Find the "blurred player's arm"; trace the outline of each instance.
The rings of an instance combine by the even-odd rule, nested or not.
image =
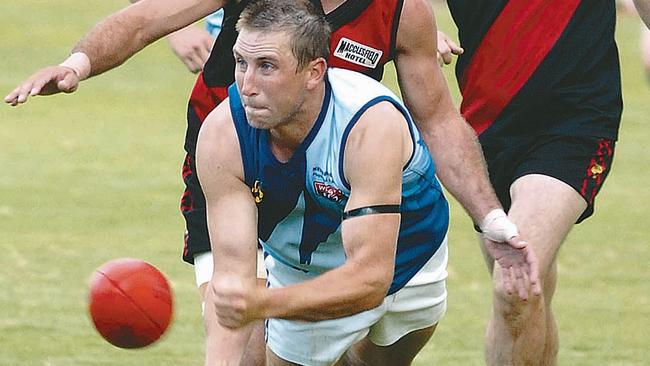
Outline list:
[[[634,0],[634,3],[639,14],[646,26],[650,29],[650,0]]]
[[[399,85],[405,102],[419,128],[437,166],[437,173],[444,186],[460,203],[472,218],[491,239],[499,243],[507,244],[505,250],[514,252],[517,257],[523,256],[527,265],[526,272],[532,275],[531,281],[536,284],[536,258],[527,251],[525,242],[518,234],[516,228],[505,215],[490,183],[481,148],[473,130],[466,122],[453,104],[447,85],[441,70],[435,62],[436,56],[436,40],[434,36],[437,32],[432,8],[427,0],[405,0],[398,30],[396,63]]]
[[[204,29],[198,26],[191,24],[170,34],[166,37],[174,54],[181,60],[190,72],[197,73],[202,70],[203,66],[207,60],[209,56],[213,41],[212,36]],[[135,3],[141,0],[130,0],[131,3]]]
[[[215,11],[225,4],[227,0],[142,0],[109,16],[94,26],[75,46],[70,57],[60,65],[47,67],[36,72],[4,98],[5,102],[15,106],[26,101],[28,96],[53,94],[61,92],[73,92],[77,88],[79,81],[91,76],[96,75],[118,66],[147,45],[168,34],[192,23]]]
[[[250,300],[240,294],[254,296],[256,292],[256,273],[257,240],[256,209],[250,189],[243,183],[243,170],[237,137],[230,115],[229,102],[220,104],[207,118],[200,131],[197,148],[197,172],[205,195],[208,218],[208,224],[214,263],[213,277],[207,290],[205,303],[204,318],[206,329],[206,365],[239,365],[251,332],[250,325],[247,321],[242,321],[242,327],[223,327],[219,310],[246,307]],[[246,319],[250,318],[250,311],[239,315]],[[234,312],[220,312],[227,316]]]

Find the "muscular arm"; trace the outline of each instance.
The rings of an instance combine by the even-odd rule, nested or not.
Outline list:
[[[381,304],[392,281],[397,237],[400,219],[398,214],[377,214],[346,219],[342,224],[343,243],[346,254],[346,262],[341,266],[306,282],[283,288],[267,290],[262,299],[262,313],[267,317],[315,321],[343,317],[376,307]],[[344,170],[351,187],[351,195],[347,204],[346,210],[377,204],[399,204],[401,199],[401,170],[408,158],[411,148],[408,144],[408,132],[406,123],[401,115],[392,106],[382,103],[366,111],[350,134],[346,147]]]
[[[229,291],[233,286],[248,290],[243,293],[255,293],[256,279],[256,256],[257,246],[256,209],[250,191],[243,181],[243,171],[237,138],[228,108],[228,102],[224,102],[209,115],[202,127],[197,144],[197,171],[206,199],[209,229],[215,270],[206,297],[205,317],[206,333],[206,365],[218,364],[223,365],[239,365],[251,331],[250,327],[228,328],[221,325],[216,306],[221,303],[238,304],[242,301],[241,297],[231,296]]]
[[[432,9],[426,0],[405,0],[397,36],[397,46],[396,65],[399,83],[405,103],[411,112],[435,161],[439,178],[452,195],[458,200],[476,223],[480,223],[487,213],[493,209],[501,207],[494,193],[489,181],[482,153],[474,132],[461,116],[453,104],[443,75],[436,62],[436,27]]]
[[[227,0],[142,0],[106,18],[93,27],[78,43],[73,50],[73,55],[62,64],[57,66],[48,66],[37,71],[20,84],[5,97],[4,101],[13,106],[27,102],[29,96],[57,94],[61,92],[70,93],[75,91],[83,78],[99,74],[116,67],[143,48],[161,37],[204,17],[224,5]]]
[[[167,39],[174,54],[183,62],[190,72],[196,73],[200,71],[207,60],[209,56],[213,41],[212,37],[206,30],[192,24],[167,35]],[[130,0],[131,3],[135,3],[141,0]]]
[[[634,0],[634,1],[637,11],[642,19],[646,26],[650,29],[650,0]]]
[[[108,70],[117,66],[149,44],[162,37],[172,32],[188,25],[215,11],[225,4],[226,0],[142,0],[106,18],[93,27],[79,42],[74,48],[72,52],[84,52],[90,60],[91,68],[91,75],[96,75]]]

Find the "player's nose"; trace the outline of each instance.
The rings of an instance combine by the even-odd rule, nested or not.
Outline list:
[[[243,73],[240,85],[240,91],[243,96],[249,97],[258,94],[257,82],[255,74],[253,68],[249,68]]]

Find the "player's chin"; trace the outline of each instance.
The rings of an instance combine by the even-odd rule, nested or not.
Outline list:
[[[269,129],[273,127],[273,123],[270,117],[270,113],[268,113],[268,109],[264,111],[257,111],[253,113],[246,112],[247,119],[249,124],[253,127],[259,129]]]

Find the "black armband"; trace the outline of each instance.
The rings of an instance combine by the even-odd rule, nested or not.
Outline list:
[[[345,220],[349,218],[367,215],[375,214],[396,213],[400,213],[400,205],[393,204],[395,205],[377,205],[362,207],[350,210],[343,213],[342,219]]]

